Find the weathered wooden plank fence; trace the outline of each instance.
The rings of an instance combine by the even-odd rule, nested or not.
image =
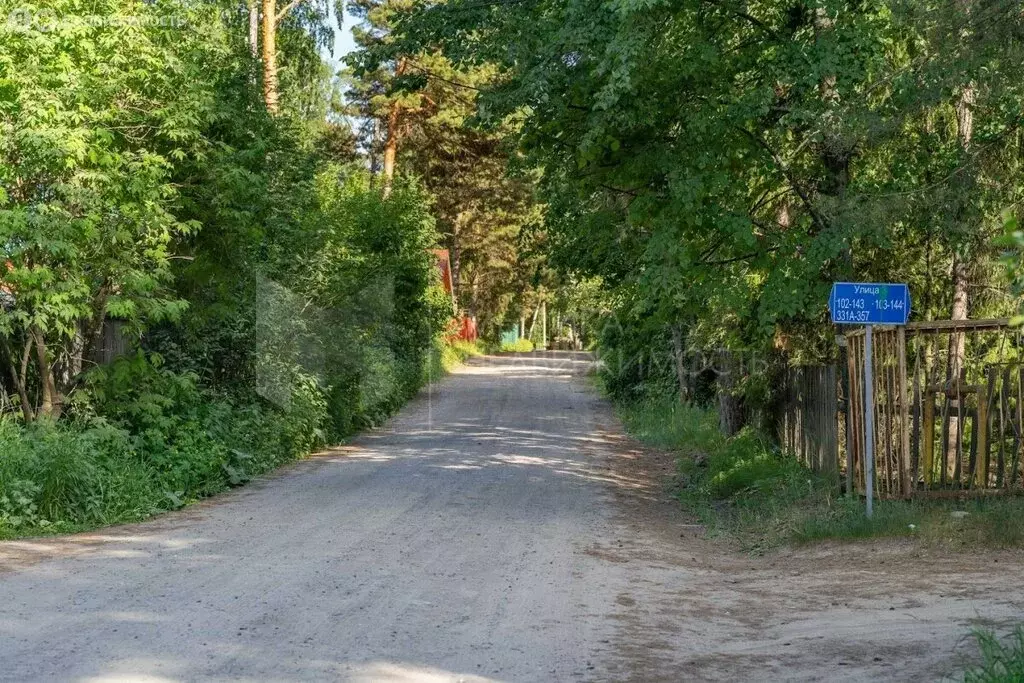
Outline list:
[[[1024,343],[1019,332],[1003,320],[915,322],[903,327],[875,327],[874,362],[874,410],[876,492],[881,498],[904,498],[912,496],[955,496],[1024,490]],[[791,368],[786,373],[778,422],[780,445],[814,470],[827,473],[845,471],[846,490],[864,491],[864,338],[862,329],[846,333],[846,361],[840,369],[833,366]]]
[[[836,366],[805,366],[790,368],[786,372],[782,392],[783,396],[778,417],[778,438],[781,446],[814,471],[839,474],[839,385]]]

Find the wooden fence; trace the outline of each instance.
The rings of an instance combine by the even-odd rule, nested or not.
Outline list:
[[[789,368],[785,374],[778,414],[776,420],[778,430],[777,437],[781,446],[814,471],[838,474],[840,467],[840,446],[842,405],[839,400],[841,389],[836,366],[805,366]]]
[[[875,374],[875,442],[877,489],[881,497],[940,496],[1020,490],[1024,484],[1021,457],[1024,422],[1024,365],[1021,361],[1022,340],[1018,330],[1010,328],[1006,320],[915,322],[899,328],[877,327],[873,366]],[[848,358],[852,397],[851,423],[855,434],[862,435],[864,414],[863,375],[864,334],[862,330],[847,334],[849,345]],[[849,443],[856,490],[864,490],[863,467],[864,442],[862,436]]]
[[[109,319],[104,322],[102,336],[93,353],[93,361],[101,365],[106,365],[123,356],[130,354],[137,345],[137,341],[130,336],[126,324],[122,321],[114,319]]]
[[[1006,320],[914,322],[903,327],[876,326],[873,357],[875,442],[875,490],[880,498],[904,498],[914,496],[956,496],[1024,491],[1024,342],[1018,329],[1010,328]],[[780,444],[813,470],[826,473],[845,471],[846,490],[864,491],[864,340],[863,329],[846,333],[846,362],[841,366],[790,368],[785,377],[777,425]]]

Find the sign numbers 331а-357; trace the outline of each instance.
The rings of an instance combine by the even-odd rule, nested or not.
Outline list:
[[[830,307],[833,322],[843,324],[906,324],[909,315],[910,303],[908,287],[904,284],[846,283],[834,283],[830,299]]]

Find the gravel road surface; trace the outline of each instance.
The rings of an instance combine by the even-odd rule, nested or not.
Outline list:
[[[663,492],[672,461],[663,454],[643,453],[621,436],[607,405],[582,378],[591,363],[582,353],[477,359],[418,398],[386,427],[233,493],[151,522],[61,539],[0,543],[0,679],[12,681],[216,680],[483,681],[865,680],[870,679],[931,680],[953,670],[971,649],[965,635],[979,621],[1006,625],[1021,615],[1020,554],[950,559],[905,546],[830,547],[778,552],[763,559],[736,552],[686,521]]]

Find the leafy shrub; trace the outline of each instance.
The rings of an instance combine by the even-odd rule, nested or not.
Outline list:
[[[794,458],[783,453],[762,435],[748,427],[729,439],[719,433],[717,417],[713,411],[682,403],[667,395],[622,405],[620,411],[628,431],[644,441],[660,447],[680,452],[680,466],[691,489],[698,491],[701,495],[720,500],[734,499],[744,496],[773,495],[790,486],[806,488],[806,482],[811,473]]]
[[[793,457],[785,455],[749,427],[724,442],[719,450],[714,451],[708,461],[708,491],[716,498],[725,499],[744,493],[755,493],[768,494],[794,480],[806,480],[807,472]]]
[[[308,454],[325,443],[326,398],[314,379],[297,373],[290,389],[291,396],[284,406],[241,403],[200,388],[194,376],[170,372],[153,359],[139,354],[91,374],[86,389],[91,401],[77,403],[78,422],[57,425],[43,421],[26,428],[9,421],[0,422],[0,442],[5,452],[0,461],[0,524],[6,531],[72,527],[138,519],[241,484],[289,460]]]
[[[500,349],[502,353],[529,353],[534,351],[535,347],[532,341],[522,338],[512,343],[504,342],[502,343]]]
[[[728,439],[719,432],[717,414],[712,410],[682,403],[669,394],[659,393],[642,401],[619,403],[619,410],[628,431],[643,441],[679,453],[679,499],[712,530],[721,530],[744,537],[755,547],[790,536],[796,520],[802,518],[802,506],[826,489],[819,479],[794,458],[783,453],[761,434],[749,428]]]
[[[456,340],[444,344],[444,348],[450,352],[459,362],[464,362],[471,358],[483,355],[484,351],[481,342],[471,342],[463,340]]]
[[[671,356],[671,340],[667,327],[645,312],[622,312],[604,317],[601,321],[597,338],[597,353],[599,360],[599,372],[605,390],[615,399],[622,402],[642,402],[654,399],[669,398],[677,395],[677,380],[675,372],[675,361]]]
[[[127,433],[100,420],[90,423],[67,425],[40,422],[27,429],[8,421],[0,422],[0,436],[4,449],[4,457],[0,459],[0,535],[7,535],[11,530],[100,524],[121,519],[134,519],[150,514],[156,507],[153,502],[157,497],[153,471],[142,462],[131,446]]]
[[[423,367],[422,385],[434,382],[470,359],[485,354],[483,342],[472,343],[461,340],[449,341],[441,337],[437,337],[432,345],[429,356],[429,361]]]

